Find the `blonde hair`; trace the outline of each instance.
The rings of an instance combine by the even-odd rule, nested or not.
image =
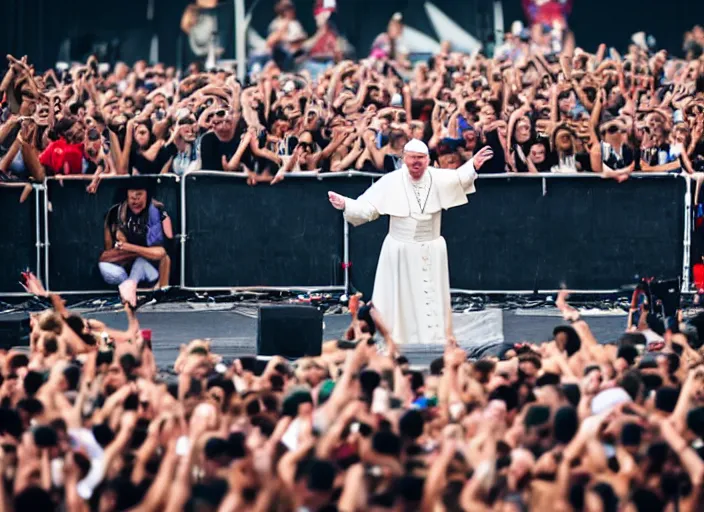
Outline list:
[[[57,335],[61,335],[63,328],[63,322],[60,315],[53,311],[46,311],[39,315],[38,322],[38,326],[42,331],[51,332],[55,333]]]

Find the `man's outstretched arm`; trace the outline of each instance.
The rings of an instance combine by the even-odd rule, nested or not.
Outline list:
[[[345,220],[354,226],[358,226],[367,222],[375,220],[379,217],[379,212],[367,201],[363,200],[356,200],[348,198],[333,192],[328,192],[328,196],[331,204],[337,209],[343,212]]]

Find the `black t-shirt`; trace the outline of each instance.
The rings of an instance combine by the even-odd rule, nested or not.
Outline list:
[[[590,155],[585,152],[580,152],[575,155],[575,159],[578,165],[578,170],[581,172],[592,172],[592,168],[591,164]]]
[[[136,150],[132,150],[130,154],[128,171],[131,175],[135,168],[139,174],[146,175],[155,175],[159,174],[170,158],[175,155],[176,151],[172,150],[176,147],[172,144],[171,145],[162,147],[157,154],[156,158],[152,161],[148,159],[142,154]]]
[[[398,169],[403,165],[403,160],[400,155],[396,155],[386,154],[384,157],[384,167],[383,171],[388,173]]]
[[[99,165],[105,168],[105,162],[101,159],[96,163],[91,160],[84,157],[83,164],[83,175],[94,175],[97,170]]]
[[[546,157],[543,161],[542,163],[534,163],[535,166],[537,171],[541,173],[544,172],[550,172],[551,168],[551,163],[548,157],[548,155],[546,155]]]
[[[236,133],[230,141],[221,141],[215,134],[211,132],[204,135],[201,140],[201,154],[202,170],[212,170],[223,171],[222,161],[222,157],[225,156],[227,160],[230,160],[237,150],[240,140]]]
[[[501,144],[497,130],[493,130],[485,134],[486,140],[485,146],[489,146],[493,151],[493,157],[484,163],[481,168],[476,171],[481,174],[502,173],[506,172],[506,158],[504,154],[503,146]],[[477,147],[474,153],[475,155],[481,148],[481,147]]]

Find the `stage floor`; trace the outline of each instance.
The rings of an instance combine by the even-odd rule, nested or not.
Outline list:
[[[209,338],[215,352],[230,360],[245,355],[254,355],[256,351],[257,306],[237,306],[233,309],[222,310],[194,310],[188,305],[169,304],[167,308],[145,308],[138,311],[141,326],[152,330],[153,348],[158,366],[162,371],[170,368],[177,357],[180,345],[196,338]],[[553,328],[562,323],[562,319],[543,310],[503,311],[503,337],[506,342],[541,342],[550,339]],[[626,316],[609,316],[586,317],[597,339],[602,343],[616,340],[625,330]],[[434,359],[442,354],[442,347],[420,347],[406,346],[403,351],[413,365],[426,366]],[[324,339],[338,339],[348,327],[350,320],[348,314],[331,314],[324,317]],[[126,319],[123,312],[84,313],[89,317],[99,319],[112,327],[126,329]]]

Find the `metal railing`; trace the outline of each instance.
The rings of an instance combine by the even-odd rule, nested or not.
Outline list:
[[[185,272],[189,263],[186,250],[189,239],[187,222],[189,210],[186,193],[188,176],[214,176],[245,180],[247,175],[243,173],[226,173],[218,171],[198,171],[181,176],[170,174],[148,177],[157,181],[172,180],[179,184],[179,200],[180,228],[173,238],[178,239],[180,259],[178,273],[178,286],[185,290],[200,291],[244,291],[251,290],[274,291],[302,290],[309,291],[350,291],[350,252],[348,224],[343,220],[342,261],[343,281],[341,285],[303,286],[236,286],[210,287],[188,286]],[[57,185],[50,182],[63,181],[56,178],[48,178],[45,183],[33,186],[35,223],[35,271],[44,282],[47,289],[64,294],[102,294],[115,292],[107,287],[91,290],[52,290],[50,258],[52,251],[51,229],[52,217],[58,213],[52,209],[50,188]],[[686,183],[684,202],[684,222],[682,228],[682,240],[683,254],[681,270],[682,274],[682,292],[690,291],[690,257],[692,234],[692,192],[691,181],[687,175],[652,173],[633,173],[630,179],[684,179]],[[554,180],[589,179],[603,179],[601,175],[583,173],[575,174],[554,174],[550,173],[532,174],[506,173],[502,174],[479,175],[477,181],[502,179],[507,180],[541,180],[544,196],[548,190],[548,183]],[[370,184],[382,174],[351,171],[314,174],[309,172],[286,174],[286,180],[313,180],[334,182],[348,178],[369,178]],[[451,288],[454,293],[502,293],[511,294],[532,293],[536,290],[519,289],[515,290],[474,290]],[[585,293],[614,293],[618,289],[587,289],[578,291]],[[22,292],[11,290],[0,290],[0,296],[25,296]],[[102,182],[117,180],[130,180],[129,176],[104,177]],[[1,183],[0,187],[25,187],[23,183]],[[557,293],[556,289],[540,289],[540,293]],[[481,194],[481,186],[477,186],[477,194]],[[261,183],[259,187],[270,186]],[[62,178],[67,181],[75,178]],[[92,197],[86,192],[86,198]],[[72,257],[68,254],[61,257]]]

